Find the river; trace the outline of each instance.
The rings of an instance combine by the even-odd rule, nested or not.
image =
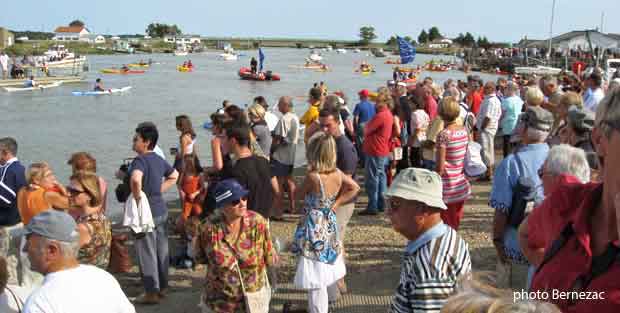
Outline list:
[[[391,78],[393,65],[384,64],[385,58],[367,57],[366,52],[339,54],[335,51],[323,52],[324,61],[332,71],[324,72],[292,68],[291,65],[302,65],[309,51],[305,49],[273,49],[265,48],[265,69],[281,75],[282,80],[278,82],[256,82],[240,80],[236,72],[242,66],[249,66],[249,57],[257,55],[257,51],[241,52],[247,54],[238,61],[227,62],[218,59],[219,52],[192,54],[187,57],[160,54],[142,55],[89,56],[90,70],[87,74],[87,83],[66,85],[41,91],[13,93],[0,92],[0,137],[11,136],[17,139],[19,146],[18,156],[25,165],[39,161],[48,161],[61,183],[67,184],[71,169],[66,163],[71,154],[78,151],[87,151],[97,159],[97,170],[108,182],[110,190],[108,198],[109,214],[118,215],[121,205],[114,199],[113,190],[117,183],[113,176],[124,158],[133,156],[131,142],[135,127],[141,121],[152,121],[157,124],[160,134],[159,144],[166,153],[177,144],[178,138],[174,119],[176,115],[185,114],[190,116],[198,135],[199,154],[204,165],[210,165],[209,132],[202,128],[203,123],[227,99],[242,107],[258,95],[264,96],[274,111],[279,96],[288,95],[295,97],[295,112],[301,116],[307,107],[304,97],[314,82],[325,81],[330,91],[343,90],[348,97],[351,111],[357,100],[357,91],[363,88],[375,89]],[[117,75],[99,74],[99,69],[150,59],[157,63],[142,75]],[[133,86],[128,93],[102,96],[72,96],[71,91],[92,89],[94,79],[102,77],[106,88]],[[422,77],[429,76],[440,83],[449,78],[464,79],[467,74],[457,71],[422,73]],[[375,66],[376,73],[364,76],[353,71],[363,59]],[[180,73],[175,68],[189,57],[196,68],[193,73]],[[413,65],[422,64],[438,56],[418,55]],[[494,75],[481,74],[483,79],[497,79]],[[175,197],[175,190],[165,194],[169,200]],[[303,162],[303,149],[298,149],[299,162]]]

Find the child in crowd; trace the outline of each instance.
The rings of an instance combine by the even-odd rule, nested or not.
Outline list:
[[[186,265],[186,261],[190,259],[191,255],[190,246],[192,232],[186,230],[194,228],[191,226],[197,221],[202,213],[202,202],[205,189],[205,181],[201,169],[197,168],[198,161],[196,162],[197,156],[193,154],[188,154],[183,157],[183,171],[179,177],[179,181],[183,192],[182,207],[182,211],[177,221],[177,231],[181,236],[182,240],[181,249],[177,262],[177,266],[191,267],[191,264]]]

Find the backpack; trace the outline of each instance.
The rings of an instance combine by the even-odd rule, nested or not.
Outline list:
[[[516,228],[521,224],[526,215],[533,207],[536,196],[536,183],[531,179],[522,174],[517,181],[517,183],[513,188],[512,203],[510,213],[508,219],[508,224]],[[514,156],[521,173],[525,173],[526,166],[522,161],[517,152]]]
[[[585,290],[595,278],[607,272],[611,268],[613,264],[620,261],[620,248],[610,243],[604,253],[600,255],[592,257],[591,267],[589,272],[582,274],[573,282],[572,291],[576,291],[579,292]],[[549,249],[545,253],[542,263],[538,267],[536,271],[537,275],[545,265],[555,256],[574,234],[574,230],[571,223],[568,223],[557,238],[553,241]]]

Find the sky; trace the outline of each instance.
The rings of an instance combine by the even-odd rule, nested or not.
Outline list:
[[[314,38],[340,40],[357,40],[360,26],[374,26],[379,41],[384,41],[395,34],[417,38],[421,30],[437,26],[443,35],[449,38],[455,37],[460,33],[470,32],[475,36],[485,36],[492,42],[517,42],[526,35],[530,39],[542,39],[549,38],[552,0],[521,0],[512,2],[497,0],[452,0],[436,1],[402,0],[373,1],[365,0],[231,0],[215,1],[209,0],[174,1],[150,0],[112,0],[100,1],[56,0],[52,1],[36,1],[36,5],[28,9],[27,15],[15,14],[15,10],[0,10],[0,26],[14,30],[53,31],[57,26],[64,25],[75,19],[83,20],[91,32],[110,35],[144,33],[147,25],[153,22],[177,24],[184,33],[207,36],[289,38]],[[603,32],[620,33],[620,20],[616,17],[620,9],[620,0],[556,0],[553,34],[557,35],[573,30],[593,29],[601,25],[601,14],[605,12]]]

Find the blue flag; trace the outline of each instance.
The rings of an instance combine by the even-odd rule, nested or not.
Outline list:
[[[262,48],[259,48],[259,72],[262,72],[263,68],[263,62],[265,58],[264,54],[263,53]]]
[[[416,51],[415,47],[414,47],[408,42],[402,38],[397,36],[397,39],[399,47],[401,60],[401,64],[406,64],[411,63],[415,59]]]

